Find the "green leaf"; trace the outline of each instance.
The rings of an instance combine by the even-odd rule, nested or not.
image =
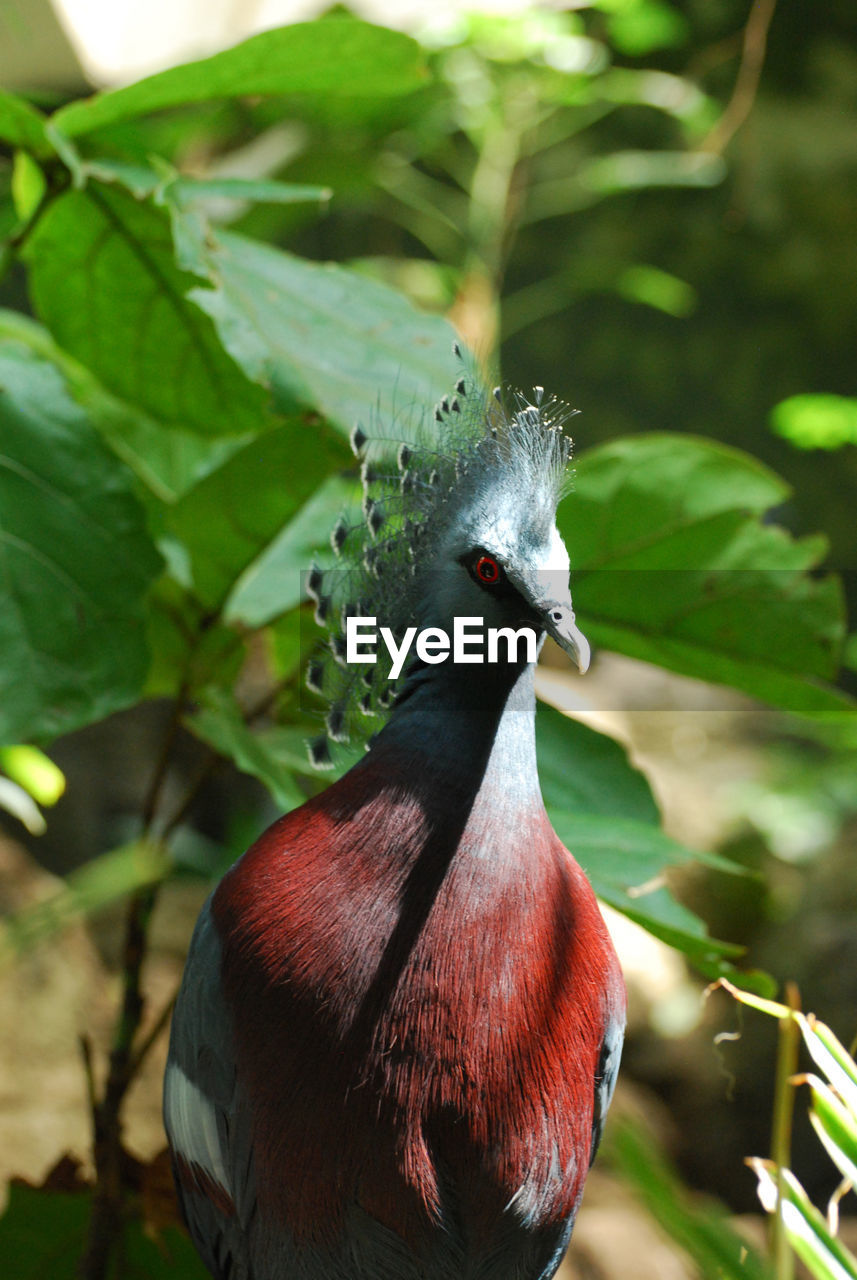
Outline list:
[[[329,535],[336,519],[354,495],[354,484],[337,477],[330,477],[241,575],[228,599],[223,614],[225,621],[241,623],[252,628],[261,627],[295,608],[304,596],[302,576],[315,559],[331,559]]]
[[[660,821],[658,809],[645,775],[631,765],[624,747],[606,734],[596,731],[540,700],[538,706],[536,728],[539,776],[543,798],[547,806],[578,813],[590,813],[658,826]]]
[[[451,349],[456,333],[444,319],[419,312],[403,295],[378,282],[334,264],[317,264],[224,231],[215,240],[199,233],[187,215],[175,214],[185,267],[209,276],[215,287],[195,289],[190,296],[213,319],[224,347],[252,379],[269,384],[283,409],[302,405],[316,408],[348,435],[357,420],[369,424],[380,420],[388,423],[412,415],[415,404],[421,414],[447,392],[458,373]]]
[[[171,200],[180,204],[192,204],[197,201],[220,200],[281,204],[314,203],[329,200],[332,194],[330,187],[287,183],[269,179],[219,178],[199,178],[181,174],[161,161],[154,167],[103,157],[85,163],[85,172],[87,179],[103,183],[118,183],[139,200],[157,195],[159,204]]]
[[[616,152],[594,158],[582,166],[579,173],[579,180],[585,189],[600,197],[655,187],[709,188],[718,185],[724,178],[727,172],[725,163],[721,157],[710,152],[666,151],[641,151]]]
[[[159,882],[167,875],[171,867],[171,861],[163,845],[153,841],[139,840],[93,859],[66,877],[61,888],[50,897],[4,917],[0,925],[0,969],[13,962],[22,954],[62,931],[74,922],[133,892]]]
[[[345,16],[331,20],[301,23],[260,33],[224,52],[155,74],[129,86],[100,94],[62,108],[53,118],[54,125],[67,137],[74,137],[114,123],[167,108],[224,97],[307,93],[351,97],[378,97],[411,93],[424,83],[422,56],[418,44],[407,36]]]
[[[38,111],[22,98],[0,88],[0,138],[11,146],[25,149],[37,155],[49,153],[51,149],[46,139],[44,118]]]
[[[657,50],[682,44],[688,36],[689,24],[684,15],[662,0],[641,0],[637,3],[624,5],[608,18],[608,30],[611,42],[620,52],[630,57],[641,57]]]
[[[796,1015],[808,1050],[815,1063],[824,1074],[852,1113],[857,1116],[857,1064],[829,1027],[815,1018]]]
[[[586,872],[598,897],[642,926],[655,936],[682,951],[706,971],[716,972],[723,957],[739,955],[743,948],[709,938],[702,921],[672,896],[664,878],[665,869],[696,860],[710,863],[713,855],[692,853],[648,823],[588,813],[576,813],[551,805],[548,814],[557,834]],[[734,865],[715,858],[718,869],[734,871]]]
[[[218,624],[173,576],[164,573],[151,594],[148,613],[148,634],[152,660],[143,692],[144,697],[177,697],[182,692],[192,698],[212,684],[228,687],[236,680],[246,656],[246,647],[242,636],[234,629]],[[164,539],[161,544],[165,553],[174,551]]]
[[[659,812],[645,776],[631,765],[621,744],[540,702],[536,725],[540,783],[548,813],[557,833],[587,873],[598,897],[660,938],[688,954],[703,967],[717,973],[723,957],[741,950],[709,939],[702,921],[674,899],[664,878],[664,870],[696,860],[733,874],[743,872],[737,865],[709,853],[695,854],[663,834],[659,827]]]
[[[65,790],[65,776],[55,763],[36,747],[21,744],[0,747],[0,767],[6,775],[42,805],[51,806],[58,802]]]
[[[857,1115],[844,1104],[831,1089],[815,1076],[809,1075],[808,1080],[812,1094],[812,1108],[809,1116],[823,1145],[841,1173],[853,1186],[857,1186]]]
[[[9,743],[58,734],[97,719],[132,702],[140,690],[148,664],[142,598],[161,566],[125,467],[105,448],[54,368],[16,343],[0,342],[0,741]]]
[[[331,198],[332,192],[329,187],[286,183],[273,180],[230,178],[206,179],[179,177],[171,188],[182,202],[191,203],[202,200],[221,199],[277,204],[314,203],[324,202]]]
[[[334,437],[321,420],[305,417],[264,433],[236,453],[183,496],[168,515],[168,527],[189,552],[195,593],[206,606],[219,607],[240,574],[285,526],[332,468],[347,461],[347,450],[340,437]],[[327,537],[328,530],[322,527],[319,535]]]
[[[793,540],[785,531],[757,518],[788,496],[785,484],[756,461],[731,448],[684,436],[652,435],[623,439],[584,454],[578,461],[574,496],[560,509],[559,524],[574,564],[574,597],[586,634],[597,644],[708,681],[730,685],[769,702],[799,711],[845,708],[851,701],[828,683],[836,675],[844,631],[842,592],[836,577],[811,577],[826,548],[820,539]]]
[[[673,275],[648,264],[636,264],[628,267],[622,272],[615,285],[617,293],[631,301],[648,306],[677,317],[684,317],[692,313],[696,306],[697,298],[696,292],[691,285]]]
[[[211,690],[206,696],[203,706],[186,720],[188,727],[200,738],[229,759],[241,770],[259,779],[267,787],[278,806],[286,813],[301,804],[306,797],[297,786],[292,775],[291,748],[282,755],[278,749],[281,743],[277,736],[271,737],[271,731],[255,733],[248,727],[234,698],[224,691]]]
[[[117,188],[90,183],[85,190],[68,192],[52,204],[40,220],[26,248],[34,306],[61,346],[92,370],[108,390],[161,422],[178,425],[210,436],[255,431],[263,425],[267,398],[263,390],[249,381],[221,345],[212,324],[185,296],[198,281],[175,265],[169,216],[150,202],[141,203]]]
[[[117,456],[123,460],[158,501],[170,503],[241,446],[242,441],[233,437],[212,439],[162,424],[107,392],[88,369],[58,346],[48,331],[30,319],[16,312],[0,309],[0,338],[9,337],[26,345],[35,354],[55,365],[65,380],[75,400],[85,409],[90,420]]]
[[[43,171],[29,153],[19,149],[14,155],[11,183],[11,190],[16,212],[21,222],[28,222],[37,210],[44,196],[47,184]]]
[[[857,445],[857,399],[833,394],[806,394],[793,396],[781,402],[771,411],[772,430],[800,449],[838,449],[848,444]]]

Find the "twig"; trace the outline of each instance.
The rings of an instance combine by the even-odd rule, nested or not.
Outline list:
[[[95,1080],[92,1044],[89,1036],[81,1034],[78,1039],[84,1071],[87,1093],[88,1109],[94,1125],[94,1120],[97,1107],[97,1092]]]
[[[136,1076],[148,1054],[168,1024],[178,995],[178,987],[159,1014],[151,1028],[137,1048],[129,1064],[129,1073],[132,1079]]]
[[[143,1014],[142,971],[147,949],[148,929],[157,899],[158,885],[150,885],[136,892],[128,904],[122,958],[122,1002],[114,1033],[104,1093],[100,1101],[93,1101],[94,1155],[96,1182],[86,1244],[80,1266],[81,1280],[107,1280],[116,1245],[121,1233],[124,1208],[122,1124],[123,1104],[141,1057],[133,1047]],[[187,695],[187,686],[183,684],[175,700],[143,811],[144,835],[151,836],[174,742],[180,726]]]
[[[732,96],[720,118],[701,144],[701,150],[721,154],[736,133],[746,121],[754,105],[764,63],[769,29],[778,0],[754,0],[744,32],[741,61]]]

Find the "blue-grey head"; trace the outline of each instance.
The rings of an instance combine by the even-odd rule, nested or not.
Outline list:
[[[360,463],[363,494],[359,516],[342,515],[330,537],[338,562],[332,569],[312,569],[307,587],[316,604],[316,620],[329,630],[328,654],[311,660],[306,682],[330,699],[325,734],[311,745],[311,756],[320,767],[331,760],[327,740],[346,741],[362,716],[382,715],[396,699],[398,684],[413,671],[413,663],[397,671],[388,649],[379,643],[375,663],[348,663],[349,619],[373,619],[376,629],[387,628],[395,647],[429,629],[453,636],[456,618],[480,619],[485,632],[530,629],[538,646],[549,633],[584,673],[589,664],[589,645],[576,624],[569,586],[569,556],[556,527],[556,506],[567,485],[572,443],[564,428],[572,411],[535,387],[532,397],[485,390],[476,378],[465,374],[410,441],[394,442],[356,426],[351,443]]]

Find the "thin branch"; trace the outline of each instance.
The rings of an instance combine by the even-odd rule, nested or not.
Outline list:
[[[113,1037],[106,1082],[102,1097],[93,1105],[93,1152],[96,1174],[96,1182],[86,1244],[79,1271],[83,1280],[106,1280],[121,1232],[124,1209],[122,1115],[125,1098],[140,1060],[133,1047],[145,1007],[142,986],[142,971],[147,951],[149,927],[157,899],[158,884],[139,889],[130,899],[127,909],[121,968],[122,978],[122,999]],[[151,836],[175,739],[180,727],[187,695],[187,686],[184,682],[174,703],[143,810],[144,836]]]
[[[129,1074],[132,1079],[136,1076],[142,1066],[145,1059],[152,1048],[168,1025],[178,994],[178,986],[172,996],[161,1011],[147,1034],[137,1048],[129,1064]]]
[[[85,1034],[81,1034],[78,1039],[83,1066],[87,1093],[88,1108],[94,1126],[95,1115],[97,1108],[97,1090],[95,1081],[93,1052],[91,1038]]]
[[[728,144],[750,115],[756,98],[764,64],[769,30],[778,0],[754,0],[744,32],[741,61],[732,96],[719,120],[701,144],[701,150],[721,155]]]

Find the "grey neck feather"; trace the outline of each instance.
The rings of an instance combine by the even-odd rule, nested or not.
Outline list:
[[[541,803],[536,760],[534,672],[533,664],[457,667],[445,664],[434,667],[419,667],[412,671],[387,724],[379,734],[372,749],[402,752],[413,759],[414,769],[425,769],[454,788],[463,780],[474,783],[474,770],[481,772],[480,795],[490,791],[510,816],[524,804]]]

